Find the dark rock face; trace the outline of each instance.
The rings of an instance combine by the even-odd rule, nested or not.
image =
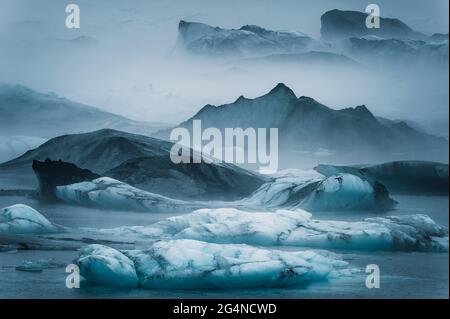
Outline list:
[[[80,134],[63,135],[52,139],[35,149],[27,152],[23,155],[7,163],[0,165],[1,166],[29,167],[33,160],[43,161],[48,158],[57,159],[88,169],[93,172],[100,175],[128,160],[139,157],[168,154],[172,145],[171,143],[148,137],[109,129],[103,129],[97,131]]]
[[[264,176],[231,164],[223,163],[175,164],[171,161],[170,154],[172,143],[149,137],[112,130],[100,130],[95,132],[62,136],[50,140],[46,143],[16,159],[0,166],[4,169],[27,170],[32,178],[33,172],[30,168],[32,162],[34,173],[38,176],[40,192],[46,196],[51,196],[56,185],[65,185],[86,180],[91,180],[101,176],[105,176],[120,180],[141,189],[173,198],[218,199],[234,199],[243,197],[255,190],[270,179]],[[41,162],[48,158],[61,159],[61,162],[47,161]],[[87,168],[83,171],[77,167]]]
[[[56,199],[55,194],[55,190],[56,186],[67,185],[84,181],[96,179],[100,176],[86,169],[82,169],[71,163],[60,161],[54,161],[47,159],[42,162],[37,160],[33,160],[32,167],[35,173],[39,183],[39,196],[49,199]]]
[[[119,166],[105,173],[105,175],[127,183],[141,189],[169,197],[175,197],[179,199],[214,200],[235,200],[245,197],[249,195],[264,183],[270,180],[263,176],[226,163],[209,164],[205,163],[192,164],[186,163],[174,164],[170,159],[168,155],[162,156],[153,156],[133,159],[125,162]]]
[[[413,30],[407,25],[398,19],[384,18],[380,18],[380,28],[367,28],[365,24],[367,14],[359,11],[343,11],[335,9],[335,10],[328,11],[321,16],[321,35],[326,40],[339,40],[354,37],[360,37],[370,35],[375,35],[380,37],[395,38],[421,38],[423,35]]]

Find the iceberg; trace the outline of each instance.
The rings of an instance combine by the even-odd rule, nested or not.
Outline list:
[[[165,212],[171,211],[184,212],[192,211],[193,204],[178,200],[173,199],[136,188],[114,179],[107,177],[103,177],[92,180],[63,186],[57,186],[55,193],[56,197],[66,202],[74,204],[90,206],[95,206],[116,209],[122,209],[140,211]]]
[[[39,234],[59,232],[64,230],[63,227],[53,224],[37,211],[26,205],[19,204],[3,208],[0,212],[0,234],[10,235],[13,234]]]
[[[238,29],[224,29],[219,27],[215,27],[202,23],[194,22],[180,21],[177,45],[178,48],[184,51],[205,56],[238,56],[242,57],[261,56],[280,53],[293,53],[304,52],[315,47],[321,47],[318,42],[301,32],[279,31],[268,30],[256,25],[245,25]]]
[[[311,251],[287,252],[262,249],[242,244],[238,245],[224,245],[184,239],[178,240],[159,241],[152,244],[148,249],[121,251],[107,246],[97,245],[91,245],[82,249],[79,257],[76,261],[80,267],[80,274],[87,280],[96,284],[117,287],[138,287],[152,289],[164,288],[181,289],[216,289],[266,287],[300,285],[305,283],[352,275],[358,270],[349,267],[348,263],[334,255],[329,255]]]
[[[136,287],[138,283],[138,279],[135,267],[133,261],[116,249],[101,245],[93,244],[82,248],[76,261],[80,269],[80,274],[87,280],[100,285],[118,287]]]
[[[50,259],[41,259],[34,261],[26,261],[22,262],[22,264],[16,267],[17,272],[18,271],[29,272],[42,272],[43,270],[50,269],[62,268],[66,266],[67,264],[63,262],[58,261],[52,258],[48,258]]]
[[[241,204],[254,206],[274,208],[280,207],[291,208],[300,208],[312,211],[339,210],[363,210],[367,209],[380,210],[392,208],[397,203],[389,197],[389,193],[383,185],[377,182],[372,182],[356,175],[348,174],[339,174],[323,178],[315,178],[307,180],[297,177],[287,176],[278,178],[273,181],[263,185],[248,198],[243,200]]]
[[[341,166],[333,165],[319,165],[314,168],[317,172],[327,177],[341,173],[352,174],[371,181],[377,181],[383,184],[388,189],[390,193],[408,195],[449,195],[449,165],[444,163],[421,161],[395,161],[374,165]]]
[[[428,216],[419,214],[415,215],[394,216],[367,218],[362,221],[350,222],[313,219],[310,213],[299,209],[295,211],[281,210],[274,212],[248,212],[231,208],[220,209],[201,209],[189,214],[172,217],[149,226],[129,226],[110,229],[89,230],[104,235],[118,235],[122,238],[130,238],[146,240],[158,238],[177,239],[190,239],[222,244],[243,243],[252,245],[271,246],[283,245],[288,246],[298,246],[325,249],[333,249],[403,251],[421,251],[448,252],[448,245],[449,235],[448,228],[438,225]]]

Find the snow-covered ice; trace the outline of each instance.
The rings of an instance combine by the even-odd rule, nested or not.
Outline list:
[[[134,263],[125,255],[116,249],[101,245],[96,244],[83,247],[80,251],[79,256],[76,262],[79,266],[81,275],[88,280],[100,285],[119,287],[136,287],[138,283],[138,279]]]
[[[82,205],[103,207],[107,208],[133,210],[139,211],[168,212],[173,211],[182,212],[192,211],[192,204],[179,200],[173,199],[136,188],[114,179],[107,177],[103,177],[90,181],[83,182],[62,186],[57,186],[56,191],[56,196],[65,202]]]
[[[26,205],[19,204],[3,208],[0,212],[0,234],[38,234],[58,232],[63,230],[63,227],[53,224],[37,211]]]
[[[303,210],[290,211],[286,210],[278,210],[274,212],[250,212],[229,208],[221,209],[201,209],[189,214],[172,217],[149,226],[129,226],[110,229],[86,229],[85,231],[108,235],[117,235],[123,238],[146,239],[159,238],[192,239],[216,243],[242,243],[266,246],[282,245],[310,247],[328,249],[332,248],[360,250],[371,250],[430,251],[443,252],[448,251],[448,228],[438,225],[428,216],[419,214],[415,215],[393,216],[369,218],[355,222],[323,220],[313,219],[311,214]]]
[[[384,186],[376,182],[371,182],[357,176],[349,174],[340,174],[335,176],[307,179],[304,175],[296,176],[294,171],[277,178],[273,181],[264,184],[248,197],[238,201],[230,202],[206,202],[194,201],[188,202],[167,197],[139,189],[117,180],[107,177],[102,177],[94,180],[63,186],[56,186],[56,196],[65,202],[82,205],[141,211],[162,212],[190,212],[196,209],[206,207],[245,207],[249,209],[260,208],[266,209],[287,208],[293,209],[300,208],[312,211],[325,210],[363,210],[367,209],[378,210],[391,208],[397,203],[390,198],[388,193]]]
[[[397,203],[390,198],[388,193],[384,186],[376,182],[371,182],[355,175],[349,174],[339,174],[325,178],[315,178],[307,180],[303,177],[289,176],[280,177],[271,182],[264,184],[247,199],[242,200],[242,204],[248,206],[266,207],[273,208],[279,207],[292,208],[302,208],[310,211],[333,210],[358,210],[371,209],[375,210],[392,208]]]
[[[331,254],[323,254],[311,251],[287,252],[262,249],[245,245],[217,244],[185,239],[181,240],[158,241],[145,250],[138,250],[120,251],[103,245],[91,245],[83,248],[77,261],[80,266],[81,275],[88,280],[96,284],[117,287],[167,288],[189,289],[208,288],[216,289],[283,286],[297,285],[304,283],[351,275],[356,270],[335,255]]]

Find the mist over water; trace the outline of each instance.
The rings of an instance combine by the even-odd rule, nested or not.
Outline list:
[[[15,298],[131,298],[413,298],[448,297],[448,155],[449,117],[448,1],[378,0],[382,18],[397,18],[408,25],[390,20],[380,33],[368,32],[363,22],[367,3],[360,0],[95,0],[73,0],[81,9],[81,29],[66,28],[66,3],[58,0],[0,0],[0,279],[0,297]],[[208,141],[207,127],[217,134],[219,156],[210,162],[196,160]],[[382,269],[382,289],[366,289],[364,267],[374,264]],[[65,265],[75,262],[81,268],[82,289],[67,289]],[[167,140],[176,127],[187,144],[185,161],[177,162],[182,153]],[[238,134],[225,136],[232,131],[249,128],[248,138]],[[256,171],[275,162],[276,172]],[[301,281],[313,269],[312,281]],[[326,11],[331,20],[321,19]]]
[[[316,64],[308,66],[285,63],[280,66],[235,58],[216,60],[189,57],[183,54],[176,44],[179,20],[202,22],[225,28],[238,28],[247,24],[257,24],[269,29],[300,31],[314,38],[320,38],[320,16],[326,11],[335,8],[364,11],[364,5],[359,1],[211,1],[200,0],[190,1],[76,1],[81,10],[81,29],[65,29],[65,4],[58,1],[15,1],[1,0],[0,25],[0,82],[23,84],[39,91],[49,92],[137,120],[180,123],[193,115],[206,104],[218,105],[232,102],[241,95],[252,98],[265,94],[281,81],[293,89],[297,96],[309,96],[326,105],[337,109],[364,104],[377,116],[415,121],[432,134],[448,136],[448,64],[418,63],[366,63],[362,66],[353,68]],[[448,1],[436,1],[424,3],[419,1],[378,1],[383,16],[397,17],[409,24],[412,28],[423,33],[448,32]]]

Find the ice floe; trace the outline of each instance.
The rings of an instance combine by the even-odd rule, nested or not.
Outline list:
[[[42,272],[43,270],[50,269],[62,268],[66,266],[66,263],[58,261],[52,258],[47,258],[49,259],[41,259],[34,261],[23,261],[21,265],[20,265],[15,268],[17,271],[32,272]]]
[[[56,187],[56,197],[66,202],[74,204],[119,209],[154,212],[188,212],[205,207],[245,207],[249,209],[262,208],[266,209],[287,208],[293,209],[300,208],[312,211],[327,210],[379,210],[391,208],[397,203],[390,198],[388,193],[384,186],[377,182],[371,182],[355,175],[347,174],[340,174],[335,176],[307,179],[303,176],[296,176],[291,172],[263,185],[250,196],[242,200],[231,202],[206,202],[194,201],[188,202],[170,198],[133,187],[127,184],[111,178],[103,177],[94,180]]]
[[[58,232],[63,230],[63,227],[53,224],[37,211],[26,205],[18,204],[12,206],[6,207],[0,210],[0,234],[38,234]]]
[[[191,240],[171,240],[157,242],[144,250],[119,251],[110,247],[99,245],[90,245],[81,250],[80,255],[77,261],[80,267],[80,273],[87,280],[100,285],[119,287],[166,288],[192,289],[205,288],[221,289],[228,288],[239,288],[285,286],[295,285],[332,278],[351,275],[356,269],[349,267],[348,263],[333,255],[322,254],[311,251],[287,252],[261,249],[242,244],[232,244],[224,245]]]
[[[106,246],[95,244],[84,247],[80,250],[79,256],[76,262],[80,268],[80,272],[87,280],[100,285],[118,287],[136,287],[138,283],[138,278],[134,264],[129,258],[119,251],[113,248]]]
[[[389,197],[389,194],[384,186],[376,182],[371,182],[355,175],[349,174],[340,174],[324,178],[315,178],[307,180],[301,177],[291,176],[286,176],[278,178],[271,182],[264,184],[248,198],[241,201],[244,206],[251,206],[275,208],[277,207],[294,208],[302,208],[311,211],[334,210],[362,210],[369,209],[376,210],[392,208],[397,203]]]
[[[102,177],[91,181],[82,182],[63,186],[57,186],[56,191],[57,198],[69,203],[90,206],[104,207],[107,208],[158,212],[168,212],[172,211],[183,212],[192,211],[192,204],[184,201],[173,199],[139,189],[114,179],[106,177]]]
[[[221,209],[201,209],[189,214],[172,217],[148,226],[129,226],[110,229],[84,230],[105,235],[119,235],[123,238],[145,239],[158,238],[192,239],[216,243],[242,243],[266,246],[282,245],[310,247],[328,249],[335,248],[342,249],[365,250],[431,251],[442,252],[448,251],[448,228],[439,225],[426,215],[410,215],[367,218],[362,221],[349,222],[345,221],[317,220],[312,218],[311,214],[303,210],[290,211],[286,210],[278,210],[274,212],[247,212],[230,208]]]

